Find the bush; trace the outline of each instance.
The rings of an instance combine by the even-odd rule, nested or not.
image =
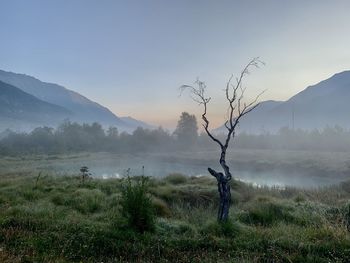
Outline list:
[[[201,233],[211,235],[215,236],[234,237],[240,233],[241,229],[240,225],[235,222],[228,220],[229,221],[221,222],[213,221],[206,224],[202,230]]]
[[[293,200],[295,201],[293,202],[300,203],[307,201],[306,200],[305,196],[304,196],[300,194],[296,195],[298,196],[295,196]]]
[[[170,217],[171,215],[171,211],[168,206],[166,202],[156,197],[155,196],[152,200],[153,205],[155,210],[156,215],[162,217]]]
[[[296,220],[293,216],[291,212],[292,212],[292,208],[286,205],[266,199],[266,201],[262,198],[257,200],[252,204],[250,206],[247,211],[240,214],[239,217],[240,221],[249,224],[255,225],[270,226],[278,222],[293,222]]]
[[[159,221],[157,225],[157,231],[159,234],[169,236],[174,234],[177,235],[195,235],[195,231],[193,227],[189,224],[185,222],[181,221],[174,220],[170,221],[166,219],[162,218],[164,219],[159,219]]]
[[[350,232],[350,202],[346,204],[343,209],[344,211],[344,218],[345,224],[349,232]]]
[[[185,175],[177,173],[172,173],[174,174],[169,174],[169,175],[165,177],[165,180],[171,184],[177,185],[179,184],[183,184],[187,182],[189,178]]]
[[[91,189],[78,189],[65,201],[64,205],[68,205],[81,213],[86,214],[99,212],[103,208],[106,203],[105,195],[99,190],[97,189],[89,190]],[[53,202],[58,202],[54,198]]]
[[[122,189],[121,204],[121,212],[124,217],[127,221],[129,226],[135,230],[142,233],[146,231],[150,231],[154,230],[155,224],[155,220],[154,207],[151,199],[148,194],[148,178],[143,176],[133,180],[129,177],[127,177]]]

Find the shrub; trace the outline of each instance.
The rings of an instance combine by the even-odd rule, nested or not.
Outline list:
[[[346,204],[343,209],[344,211],[344,218],[345,224],[349,232],[350,232],[350,202]]]
[[[146,231],[150,231],[154,230],[155,224],[155,220],[154,207],[151,199],[148,194],[148,178],[143,176],[133,180],[128,176],[125,181],[122,189],[121,204],[121,212],[124,217],[127,221],[129,226],[135,230],[142,233]]]
[[[300,194],[298,194],[298,195],[294,197],[294,201],[297,203],[301,203],[306,201],[306,200],[305,196],[304,196]]]
[[[165,180],[171,184],[177,185],[178,184],[183,184],[187,182],[189,178],[185,175],[178,173],[172,173],[174,174],[169,174],[169,175],[165,177]]]
[[[240,214],[239,217],[240,221],[249,224],[266,226],[270,226],[278,222],[295,222],[295,219],[292,214],[292,208],[286,205],[279,203],[266,199],[266,201],[262,197],[259,201],[259,198],[255,203],[251,204],[247,211]]]
[[[176,196],[176,190],[172,187],[168,185],[162,185],[155,188],[154,187],[151,189],[151,193],[156,196],[168,202],[169,203],[173,202]]]
[[[70,195],[64,196],[54,195],[51,199],[52,202],[57,205],[61,205],[68,206],[84,214],[96,213],[103,209],[106,203],[106,199],[104,194],[100,190],[96,189],[91,190],[89,189],[78,189]]]
[[[213,221],[206,224],[202,230],[201,232],[204,234],[207,234],[215,236],[218,236],[233,237],[240,233],[241,227],[237,223],[230,220],[227,221],[223,222],[221,222]]]
[[[189,224],[185,222],[176,220],[171,220],[162,218],[161,220],[160,218],[157,224],[157,233],[161,235],[169,236],[174,235],[193,235],[195,234],[195,230],[192,225]]]
[[[166,202],[156,197],[152,198],[152,200],[156,215],[162,217],[170,217],[171,215],[171,211],[168,206]]]
[[[68,202],[67,203],[67,199],[64,195],[60,194],[57,194],[57,193],[55,194],[50,198],[52,203],[58,206],[66,205]]]

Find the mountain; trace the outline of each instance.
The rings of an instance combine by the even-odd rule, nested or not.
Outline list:
[[[27,93],[32,95],[41,100],[64,108],[70,112],[69,119],[72,121],[76,121],[82,123],[87,123],[98,122],[105,126],[115,126],[124,131],[131,131],[138,127],[134,125],[140,125],[143,127],[147,127],[148,125],[142,122],[132,119],[134,120],[125,119],[123,120],[114,114],[107,108],[85,97],[74,91],[65,88],[56,84],[43,82],[33,77],[23,74],[19,74],[0,70],[0,81],[7,83],[16,87]]]
[[[263,102],[253,111],[244,117],[240,124],[240,131],[244,131],[249,133],[276,132],[283,127],[306,129],[325,128],[327,125],[332,126],[338,125],[346,128],[350,128],[350,119],[349,115],[350,111],[350,70],[335,74],[331,77],[316,84],[308,87],[286,101],[267,101]],[[220,127],[217,132],[223,131],[223,127]]]
[[[350,98],[350,71],[344,71],[333,76],[315,85],[308,87],[304,90],[291,98],[282,105],[274,110],[278,112],[290,112],[290,108],[294,114],[295,128],[303,127],[307,128],[322,127],[329,125],[339,125],[343,127],[350,127],[350,120],[349,116],[350,110],[350,106],[349,102]]]
[[[61,122],[66,118],[71,116],[72,112],[62,107],[41,100],[32,95],[29,94],[16,87],[0,81],[0,128],[3,129],[9,128],[27,130],[40,125],[51,125],[55,123]]]
[[[97,103],[90,100],[76,92],[67,89],[61,86],[56,84],[43,82],[33,77],[22,74],[13,73],[0,70],[0,81],[2,81],[12,85],[42,100],[52,104],[58,105],[67,109],[73,113],[71,120],[74,121],[90,123],[97,121],[104,125],[110,125],[121,126],[125,128],[129,128],[122,120],[105,107],[104,107]]]

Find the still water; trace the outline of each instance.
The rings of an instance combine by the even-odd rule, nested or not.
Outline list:
[[[179,173],[190,176],[210,176],[207,171],[208,165],[214,169],[220,170],[216,159],[206,158],[194,158],[192,159],[187,156],[184,158],[168,156],[166,158],[161,155],[156,156],[142,155],[124,155],[101,153],[96,154],[86,154],[67,156],[54,156],[38,157],[34,159],[11,160],[5,165],[14,169],[26,171],[30,171],[53,172],[59,175],[78,175],[81,166],[85,166],[89,167],[92,177],[101,178],[120,178],[127,175],[128,168],[130,176],[141,175],[159,177],[163,177],[172,173]],[[264,169],[257,170],[250,162],[246,165],[233,165],[229,163],[234,178],[258,186],[282,187],[289,186],[304,188],[315,188],[339,183],[345,179],[343,177],[328,175],[317,176],[318,173],[311,173],[308,171],[299,170],[298,172],[287,169],[276,169],[267,165]]]

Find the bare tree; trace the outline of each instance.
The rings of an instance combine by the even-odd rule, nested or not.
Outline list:
[[[208,168],[209,173],[216,178],[218,185],[218,190],[220,197],[220,201],[218,213],[218,221],[226,221],[228,217],[231,197],[230,184],[232,177],[229,167],[226,163],[226,154],[230,141],[234,139],[236,130],[241,118],[253,110],[259,105],[258,100],[263,92],[256,96],[254,100],[248,103],[243,102],[243,100],[246,88],[243,87],[243,81],[245,76],[249,74],[249,69],[254,67],[257,68],[264,63],[258,59],[260,58],[254,58],[247,64],[241,72],[235,83],[233,83],[233,75],[228,79],[225,90],[226,99],[228,103],[228,114],[224,125],[227,131],[226,138],[224,141],[220,141],[209,129],[209,121],[207,118],[207,106],[211,99],[212,98],[205,96],[206,84],[199,80],[196,81],[194,86],[190,85],[183,85],[180,87],[181,93],[185,90],[189,90],[191,98],[200,105],[203,105],[203,115],[202,113],[203,126],[207,135],[221,148],[221,153],[219,162],[224,172],[218,172],[210,168]]]

